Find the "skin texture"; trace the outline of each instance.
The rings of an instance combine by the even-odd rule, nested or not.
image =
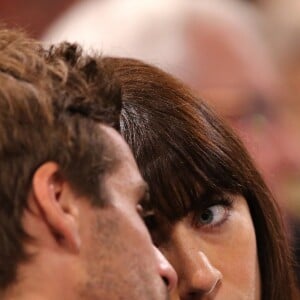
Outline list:
[[[80,292],[83,299],[167,299],[166,288],[161,278],[153,274],[157,273],[166,278],[174,287],[175,275],[169,264],[153,246],[150,237],[142,220],[137,213],[137,203],[144,198],[147,190],[147,185],[142,179],[135,162],[129,149],[118,135],[114,134],[112,141],[114,150],[120,159],[120,163],[113,175],[106,178],[107,196],[111,203],[106,209],[95,212],[87,206],[85,217],[82,221],[86,230],[85,248],[83,255],[86,262],[87,279]]]
[[[78,195],[64,178],[59,175],[59,166],[53,162],[46,162],[35,172],[32,185],[32,191],[28,198],[28,208],[25,212],[23,220],[24,228],[33,240],[26,243],[26,251],[34,256],[29,262],[20,265],[18,269],[18,280],[1,295],[1,299],[8,300],[43,299],[47,300],[62,299],[109,299],[164,300],[168,299],[167,287],[171,290],[175,287],[177,278],[174,270],[154,245],[140,215],[142,209],[139,202],[147,196],[147,185],[142,178],[130,151],[127,145],[118,133],[112,128],[101,126],[105,137],[110,145],[107,159],[115,159],[112,169],[104,175],[103,194],[106,204],[102,207],[92,206],[89,200],[84,196]]]
[[[260,279],[257,255],[255,232],[247,204],[244,198],[240,196],[229,196],[231,204],[229,206],[217,203],[199,211],[191,213],[173,225],[168,225],[162,218],[159,224],[165,224],[163,231],[163,236],[157,236],[162,233],[153,232],[154,240],[157,240],[159,247],[174,267],[178,275],[179,280],[177,289],[172,295],[172,299],[206,299],[239,300],[243,299],[256,300],[260,299]]]

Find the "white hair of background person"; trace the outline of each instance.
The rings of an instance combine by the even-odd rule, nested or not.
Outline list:
[[[100,49],[103,54],[115,56],[128,57],[140,59],[157,66],[187,81],[193,77],[192,68],[186,64],[187,50],[186,34],[196,21],[199,26],[206,25],[210,26],[213,24],[229,28],[237,28],[256,43],[258,38],[256,28],[259,23],[259,19],[250,5],[233,0],[205,0],[197,1],[175,0],[88,0],[79,2],[60,18],[53,23],[43,37],[44,42],[54,43],[66,40],[73,42],[78,42],[86,49]],[[251,51],[245,47],[237,47],[238,51]],[[247,57],[248,53],[244,53],[243,57]],[[241,43],[237,38],[236,43]]]

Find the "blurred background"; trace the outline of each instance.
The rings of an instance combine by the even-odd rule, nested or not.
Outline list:
[[[291,243],[300,262],[300,0],[138,0],[0,0],[0,22],[12,27],[21,27],[33,37],[41,39],[47,44],[67,40],[80,42],[87,50],[97,49],[105,54],[138,58],[156,65],[180,78],[213,107],[234,129],[241,137],[282,209],[284,219],[289,230]],[[297,268],[298,275],[300,279],[300,269]]]
[[[37,38],[40,37],[50,24],[57,18],[61,15],[70,7],[77,2],[79,2],[79,0],[10,0],[0,0],[0,22],[5,24],[11,27],[19,27],[23,28],[32,36]]]

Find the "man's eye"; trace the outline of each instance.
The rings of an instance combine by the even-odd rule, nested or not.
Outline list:
[[[145,214],[143,218],[144,222],[146,226],[150,232],[150,233],[155,231],[156,229],[157,231],[158,225],[157,219],[154,213],[147,213],[149,214]]]
[[[147,209],[145,208],[140,204],[137,205],[137,210],[140,216],[143,220],[145,224],[148,229],[148,230],[152,231],[152,230],[156,229],[157,225],[157,222],[155,214],[153,210]]]
[[[142,205],[141,204],[137,204],[136,209],[138,213],[141,217],[142,218],[143,218],[144,210]]]

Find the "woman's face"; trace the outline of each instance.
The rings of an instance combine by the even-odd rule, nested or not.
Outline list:
[[[159,231],[152,231],[153,239],[174,267],[178,275],[178,287],[170,299],[193,299],[248,300],[260,300],[260,276],[254,227],[252,221],[246,200],[241,196],[226,195],[228,196],[210,198],[202,208],[192,210],[186,217],[171,225],[158,217]]]

